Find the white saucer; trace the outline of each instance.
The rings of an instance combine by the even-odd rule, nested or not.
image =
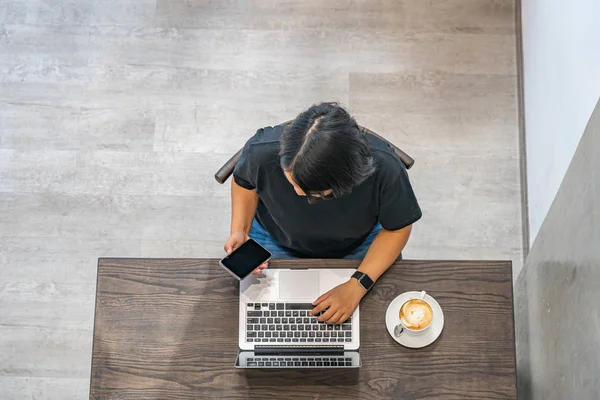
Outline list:
[[[399,324],[399,318],[398,313],[402,304],[412,298],[420,298],[420,292],[415,291],[406,292],[396,297],[390,304],[387,309],[385,319],[388,332],[396,342],[406,347],[413,348],[421,348],[430,345],[438,338],[442,331],[444,326],[444,316],[441,307],[434,298],[427,294],[425,295],[425,299],[429,302],[433,310],[433,321],[431,326],[423,332],[411,332],[405,329],[399,337],[394,336],[395,326]]]

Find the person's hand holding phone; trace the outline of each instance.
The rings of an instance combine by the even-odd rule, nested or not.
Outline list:
[[[233,232],[228,239],[224,245],[224,249],[229,256],[231,253],[243,244],[249,239],[249,236],[243,232]],[[268,268],[268,262],[265,262],[253,271],[252,274],[257,274],[261,273],[264,269]]]

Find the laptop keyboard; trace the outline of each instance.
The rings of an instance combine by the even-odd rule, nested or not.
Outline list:
[[[339,345],[343,343],[352,342],[352,316],[342,324],[329,324],[317,321],[317,316],[310,317],[309,313],[315,307],[309,303],[247,303],[246,312],[246,341],[252,343],[275,343],[291,345],[303,343],[320,344],[326,343]]]
[[[295,367],[293,368],[302,367],[352,367],[352,358],[344,357],[288,357],[270,356],[268,357],[251,357],[246,359],[246,367]]]

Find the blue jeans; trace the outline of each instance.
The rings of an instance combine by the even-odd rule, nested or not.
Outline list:
[[[249,234],[249,236],[268,250],[272,254],[272,258],[298,258],[292,254],[285,248],[280,245],[260,224],[256,219],[254,219]],[[378,222],[365,240],[354,250],[342,258],[347,259],[364,259],[368,249],[376,236],[382,228],[382,227]]]

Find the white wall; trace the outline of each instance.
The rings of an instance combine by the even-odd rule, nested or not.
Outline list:
[[[532,244],[548,211],[571,160],[594,107],[600,96],[600,0],[522,0],[522,10],[525,122],[530,238]]]

